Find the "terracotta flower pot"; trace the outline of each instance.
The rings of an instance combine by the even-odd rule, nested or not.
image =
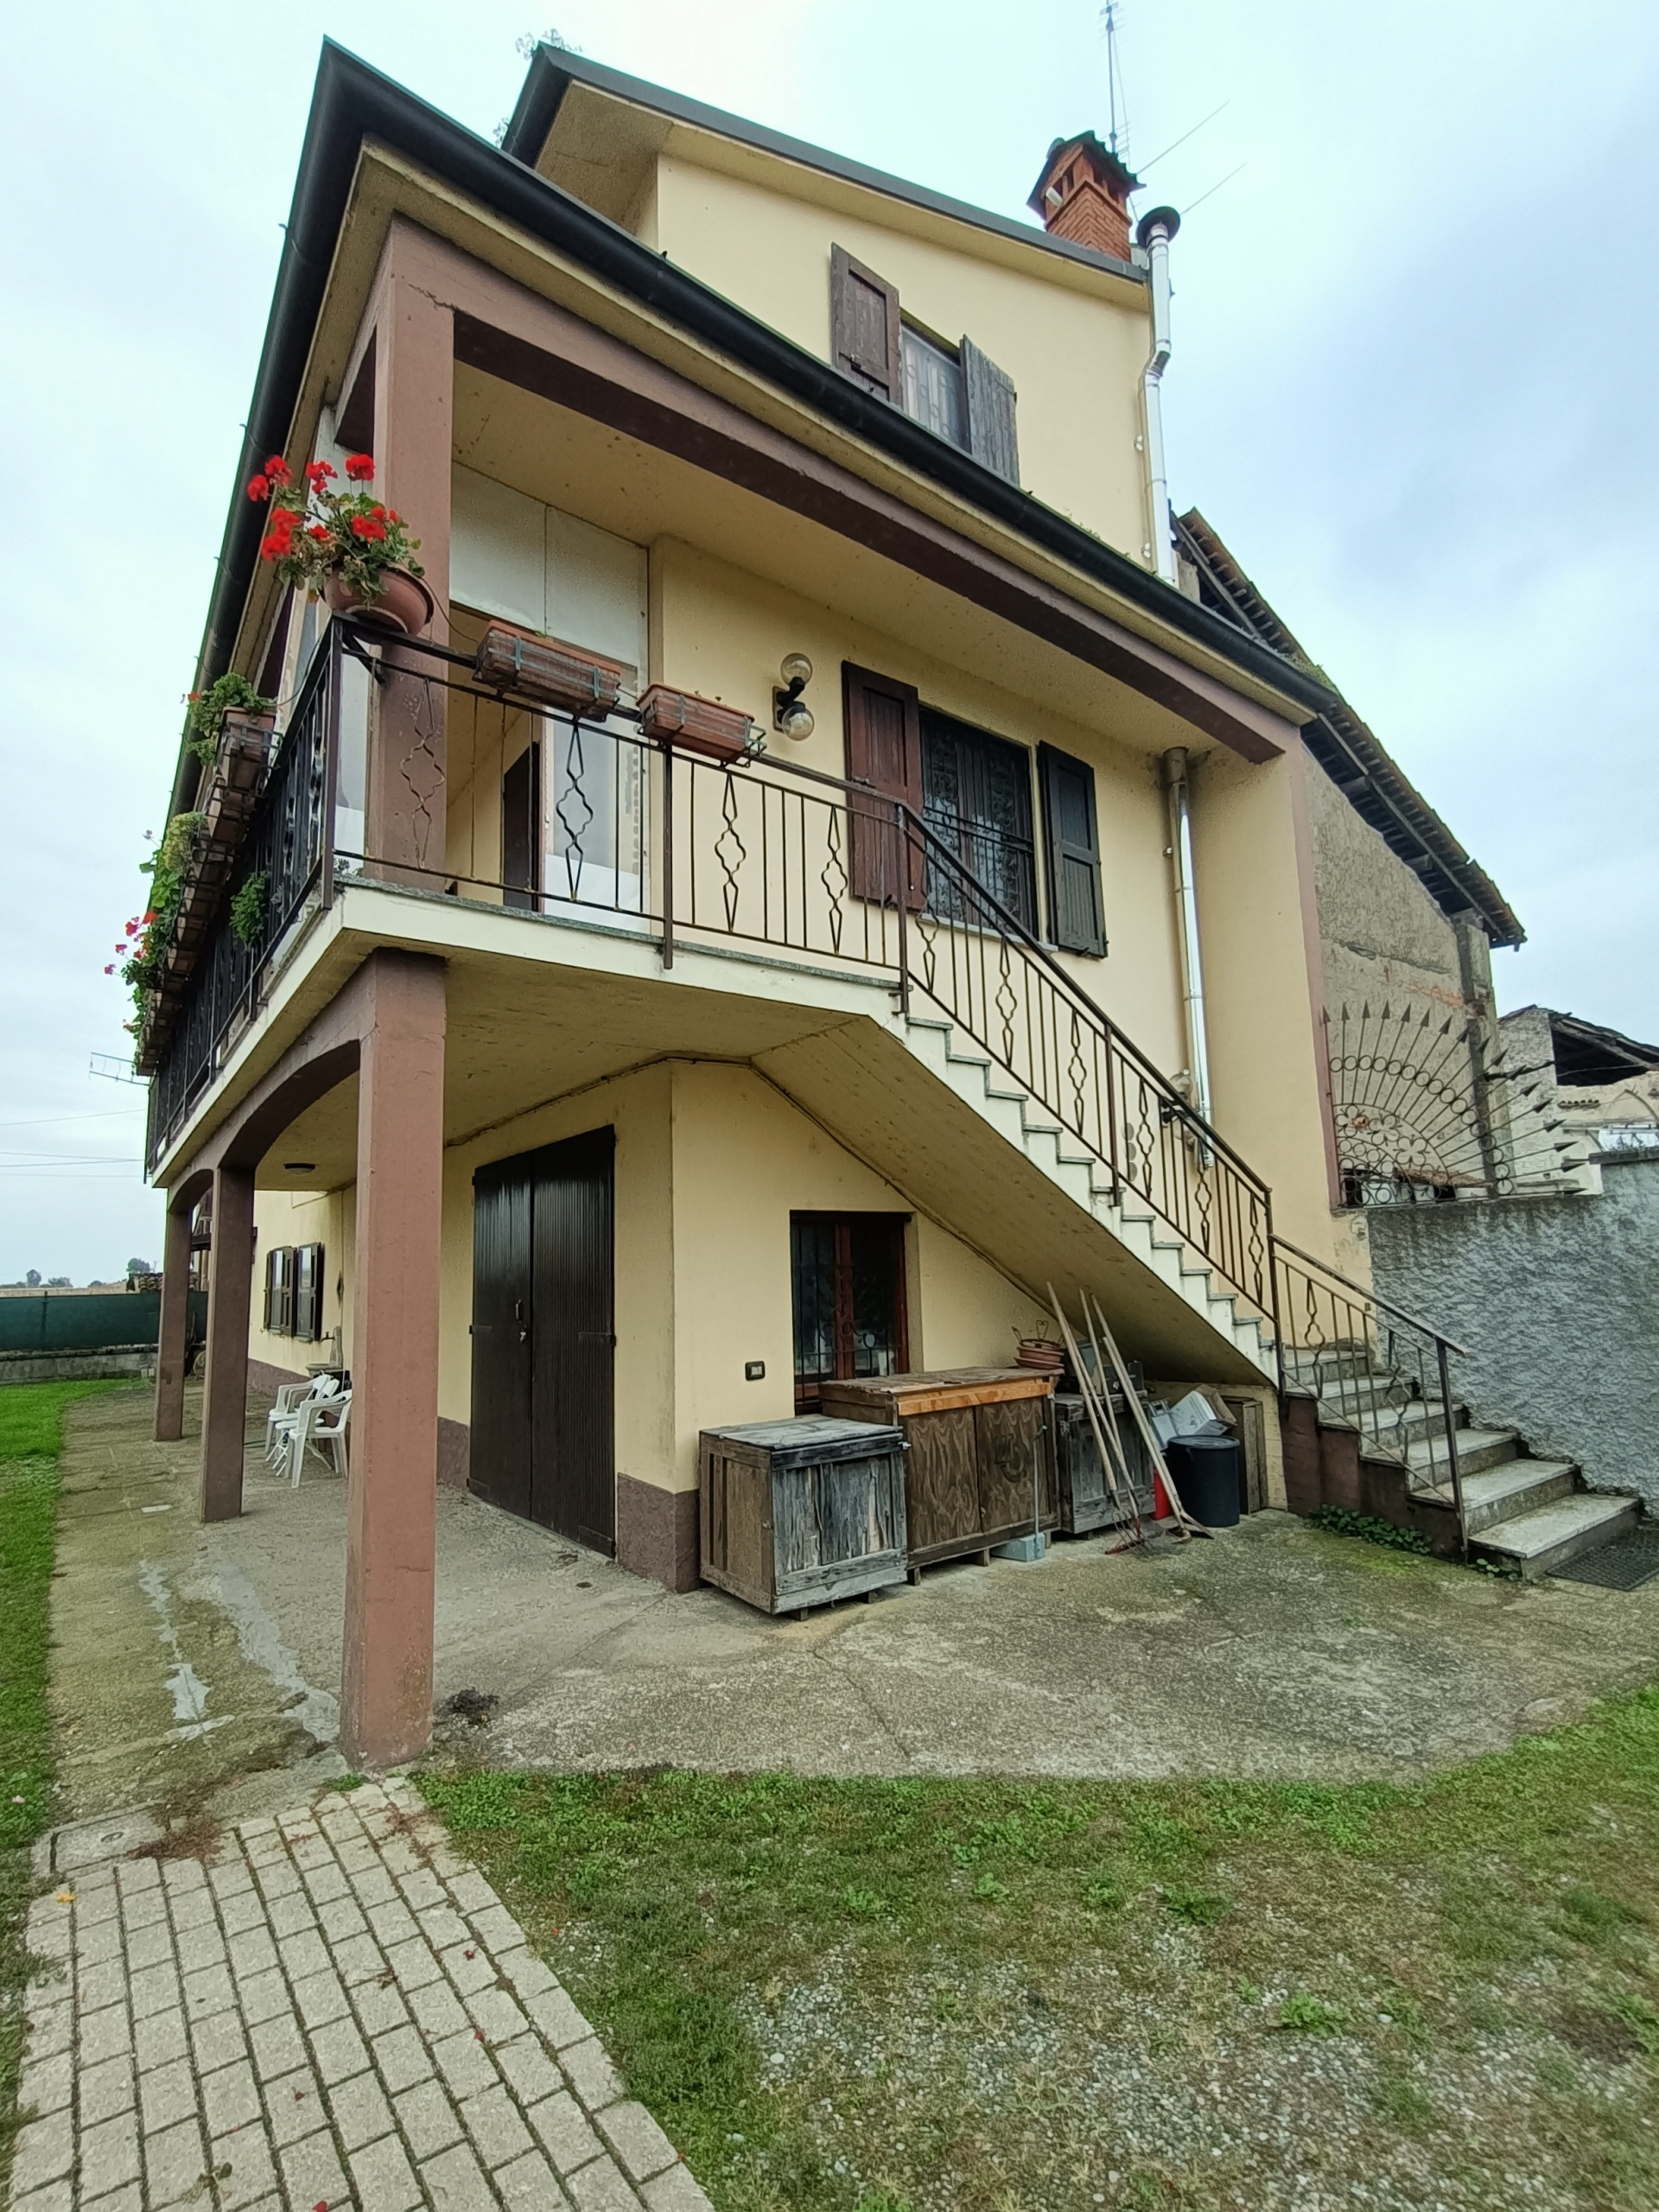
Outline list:
[[[412,637],[419,635],[431,622],[435,613],[435,601],[423,581],[400,569],[393,568],[382,571],[380,595],[367,601],[343,575],[337,571],[325,577],[322,594],[327,604],[335,613],[356,613],[361,619],[384,623]]]

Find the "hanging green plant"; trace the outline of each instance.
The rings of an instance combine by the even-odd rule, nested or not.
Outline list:
[[[233,896],[229,911],[232,931],[245,946],[254,949],[264,940],[269,906],[269,873],[261,869],[251,875]]]
[[[205,766],[211,766],[215,760],[226,711],[236,709],[259,715],[274,710],[275,702],[264,696],[248,678],[234,671],[226,671],[204,690],[189,694],[187,750]]]
[[[150,879],[150,893],[143,914],[130,918],[115,949],[118,958],[106,966],[105,974],[118,972],[132,991],[138,1020],[143,1020],[146,995],[160,988],[167,950],[183,899],[192,849],[206,817],[197,811],[174,815],[154,855],[140,867]]]

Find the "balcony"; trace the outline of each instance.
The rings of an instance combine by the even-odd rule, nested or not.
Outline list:
[[[652,735],[652,705],[600,699],[588,715],[478,676],[474,656],[336,620],[327,634],[273,755],[211,928],[182,995],[145,1037],[151,1088],[150,1166],[161,1160],[212,1092],[283,975],[303,959],[311,930],[350,886],[372,886],[424,905],[470,911],[524,928],[582,931],[583,964],[604,972],[627,946],[664,978],[693,952],[756,962],[795,976],[802,995],[828,978],[880,979],[912,1052],[954,1081],[964,1065],[982,1071],[988,1118],[1017,1099],[1017,1141],[1046,1142],[1052,1174],[1070,1173],[1077,1201],[1127,1242],[1131,1226],[1174,1276],[1203,1275],[1205,1295],[1272,1340],[1271,1202],[1265,1185],[1097,1006],[997,893],[1020,875],[1020,855],[988,854],[961,826],[919,817],[901,802],[760,751],[695,750],[696,731]],[[397,690],[401,756],[381,771],[398,777],[432,849],[424,861],[365,850],[370,737],[388,686]],[[257,874],[267,879],[263,925],[246,944],[229,926],[230,899]]]

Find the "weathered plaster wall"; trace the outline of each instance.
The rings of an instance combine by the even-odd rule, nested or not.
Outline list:
[[[1374,1278],[1380,1294],[1423,1317],[1471,1349],[1471,1357],[1456,1363],[1456,1384],[1478,1421],[1519,1428],[1535,1454],[1575,1459],[1592,1487],[1637,1491],[1652,1510],[1659,1510],[1659,1157],[1604,1164],[1600,1194],[1375,1209],[1369,1217]]]
[[[1376,1007],[1406,993],[1461,1015],[1464,1009],[1456,932],[1413,871],[1391,851],[1377,831],[1363,820],[1310,754],[1304,754],[1328,1002],[1333,1015],[1345,1001],[1357,1010],[1367,1000]]]

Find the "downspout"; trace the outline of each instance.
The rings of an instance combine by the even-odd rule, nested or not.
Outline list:
[[[1136,239],[1149,258],[1153,323],[1153,353],[1142,377],[1150,482],[1152,546],[1158,575],[1173,585],[1177,581],[1161,416],[1161,379],[1171,355],[1168,245],[1179,229],[1180,218],[1174,209],[1164,206],[1150,211],[1137,225]]]
[[[1162,774],[1167,799],[1171,856],[1179,924],[1191,1103],[1206,1122],[1211,1118],[1203,983],[1193,867],[1186,748],[1177,747],[1166,751],[1162,757]]]

